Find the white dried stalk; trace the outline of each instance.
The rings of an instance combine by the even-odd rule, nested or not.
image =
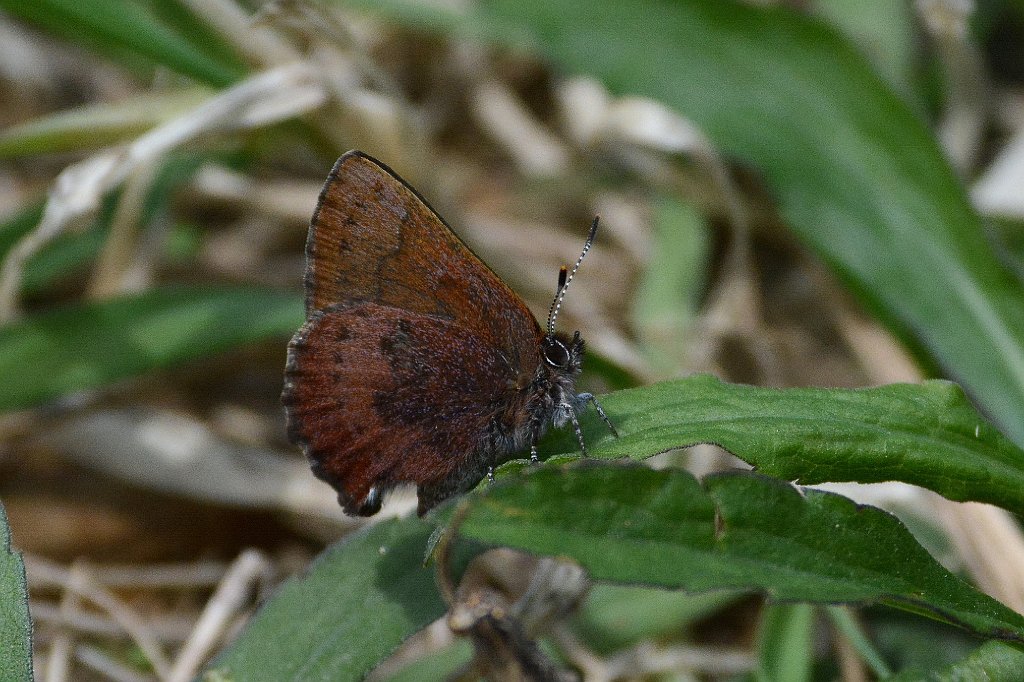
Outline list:
[[[222,640],[229,626],[238,614],[251,600],[250,596],[255,586],[268,580],[272,574],[272,565],[262,553],[253,549],[247,549],[239,555],[208,602],[192,633],[180,651],[172,669],[166,680],[170,682],[187,682],[197,675],[200,667],[210,654],[216,644]]]
[[[7,255],[0,270],[0,324],[12,320],[18,313],[18,294],[25,263],[45,245],[61,233],[78,225],[97,210],[104,195],[141,167],[155,162],[170,151],[205,135],[263,126],[300,115],[320,106],[327,98],[326,91],[315,67],[306,62],[298,62],[260,73],[213,97],[192,111],[150,131],[125,147],[103,152],[67,168],[58,176],[51,191],[40,224],[16,244]]]

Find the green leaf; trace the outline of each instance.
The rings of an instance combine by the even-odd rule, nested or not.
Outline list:
[[[242,72],[236,64],[209,56],[204,50],[201,44],[176,31],[151,12],[143,3],[114,0],[0,0],[0,8],[12,14],[69,39],[79,41],[112,54],[124,53],[141,56],[205,83],[216,86],[226,86],[238,79]]]
[[[759,649],[759,664],[754,678],[760,682],[797,682],[810,679],[811,666],[813,661],[812,628],[814,623],[815,609],[809,604],[773,604],[766,607],[762,616]]]
[[[979,644],[976,638],[963,631],[935,621],[925,622],[909,614],[894,612],[890,609],[876,606],[858,609],[860,619],[863,623],[863,627],[869,631],[880,656],[891,665],[893,670],[924,672],[938,670],[955,663],[968,656]],[[884,675],[879,675],[879,679],[886,679]]]
[[[0,504],[0,679],[4,682],[29,682],[33,679],[31,647],[32,628],[28,606],[28,596],[24,564],[20,554],[12,550],[9,526],[4,508]]]
[[[207,675],[211,679],[240,680],[360,680],[411,635],[444,614],[445,608],[435,587],[433,571],[422,566],[424,548],[433,527],[417,519],[389,520],[364,529],[323,552],[303,577],[290,579],[260,610],[234,644],[215,661]]]
[[[977,649],[964,659],[942,670],[925,673],[904,672],[888,679],[894,682],[969,682],[975,680],[983,680],[987,682],[1018,682],[1024,678],[1024,651],[1002,642],[987,642]]]
[[[950,499],[988,502],[1024,514],[1024,452],[979,416],[957,385],[939,380],[862,389],[773,389],[726,383],[707,375],[696,375],[680,380],[605,395],[600,400],[621,436],[616,440],[596,417],[588,414],[583,425],[589,455],[602,458],[629,457],[640,459],[669,450],[699,443],[715,443],[768,474],[806,484],[840,481],[873,482],[899,480],[929,488]],[[541,445],[542,452],[579,453],[572,434],[565,429]],[[515,462],[508,470],[522,466]]]
[[[921,50],[915,47],[917,36],[917,14],[912,6],[901,0],[884,0],[870,4],[852,3],[847,0],[814,0],[810,7],[811,12],[821,17],[847,37],[870,62],[873,68],[883,77],[893,90],[899,94],[916,110],[922,109],[918,71]]]
[[[913,338],[966,386],[1018,444],[1024,444],[1024,310],[1021,284],[1002,264],[988,243],[982,224],[928,129],[886,85],[854,49],[824,24],[780,7],[760,7],[724,0],[560,0],[489,0],[482,8],[495,21],[531,30],[535,41],[566,69],[596,75],[616,93],[651,96],[669,105],[701,126],[719,148],[761,170],[788,224],[845,278],[860,295],[900,333]]]
[[[1024,641],[1024,617],[977,591],[938,564],[894,516],[875,508],[857,505],[843,496],[804,488],[744,471],[713,476],[701,483],[682,470],[653,470],[640,465],[613,465],[592,460],[568,467],[545,465],[514,481],[498,483],[462,502],[460,534],[481,542],[573,558],[597,580],[699,591],[733,589],[763,592],[772,600],[842,603],[876,601],[964,628],[983,637]]]
[[[140,295],[81,305],[30,316],[0,329],[0,406],[0,410],[24,408],[70,393],[219,352],[269,337],[290,335],[303,321],[302,302],[296,294],[256,288],[169,288],[150,291]]]

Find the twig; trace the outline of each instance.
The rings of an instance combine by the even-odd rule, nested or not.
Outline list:
[[[132,669],[128,668],[113,660],[104,652],[97,648],[90,645],[82,644],[76,650],[76,659],[85,665],[117,682],[152,682],[155,678],[150,675],[142,674]]]
[[[73,633],[67,629],[62,628],[51,646],[45,669],[45,682],[64,682],[68,677],[71,670],[71,662],[75,644]],[[60,603],[59,612],[61,616],[70,619],[79,611],[80,599],[78,594],[75,590],[68,588],[63,591]],[[76,563],[72,565],[69,573],[70,583],[80,586],[84,583],[82,566]]]
[[[153,163],[143,163],[138,170],[126,179],[123,192],[113,216],[108,236],[94,268],[93,275],[87,289],[87,297],[94,299],[102,299],[121,292],[125,274],[132,263],[136,236],[140,227],[139,223],[144,207],[148,191],[156,174],[157,165]]]
[[[84,570],[80,578],[73,578],[71,572],[47,561],[27,554],[23,556],[30,583],[58,586],[74,592],[109,613],[113,619],[120,624],[145,655],[161,679],[165,679],[170,671],[170,664],[160,644],[150,631],[140,616],[124,602],[94,580]]]
[[[167,678],[168,682],[186,682],[194,677],[216,643],[220,641],[236,615],[248,602],[254,585],[270,578],[272,571],[272,566],[265,556],[257,550],[249,549],[241,553],[228,570],[217,589],[211,597],[190,636],[181,650]]]
[[[93,576],[96,581],[109,587],[140,589],[145,588],[165,589],[170,588],[206,588],[217,584],[229,568],[227,564],[216,561],[199,561],[194,563],[154,565],[148,566],[116,565],[92,566]]]
[[[49,602],[37,600],[30,600],[30,612],[34,623],[46,625],[61,631],[68,630],[78,633],[113,638],[128,636],[121,624],[100,613],[79,610],[68,613],[63,612],[61,608]],[[179,644],[187,638],[194,625],[195,618],[163,616],[158,619],[148,623],[147,627],[159,640]],[[45,631],[36,634],[37,642],[46,642]]]

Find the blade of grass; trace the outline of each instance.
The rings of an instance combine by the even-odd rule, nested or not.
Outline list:
[[[284,338],[295,331],[303,319],[303,305],[297,294],[254,288],[196,288],[179,287],[153,290],[140,295],[81,305],[30,316],[0,329],[0,382],[5,388],[0,394],[0,410],[21,409],[77,391],[98,387],[116,380],[176,364],[274,336]]]
[[[892,672],[881,654],[868,638],[858,622],[847,608],[831,606],[826,608],[826,612],[835,627],[846,639],[857,652],[877,679],[886,679],[892,676]]]
[[[759,662],[754,677],[758,682],[797,682],[809,680],[813,661],[812,630],[816,610],[810,604],[771,604],[766,607],[762,616],[759,646]]]
[[[83,42],[94,49],[108,47],[108,52],[116,56],[124,53],[141,56],[210,85],[221,87],[229,85],[236,81],[243,73],[236,64],[218,60],[207,55],[201,47],[163,22],[141,3],[112,0],[0,0],[0,8],[45,29],[73,41]]]
[[[38,154],[93,149],[130,139],[199,105],[208,95],[208,91],[196,89],[164,94],[143,94],[113,103],[94,104],[58,112],[0,130],[0,160]]]

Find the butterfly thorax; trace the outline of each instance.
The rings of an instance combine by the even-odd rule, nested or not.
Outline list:
[[[489,453],[490,464],[496,465],[520,454],[544,434],[550,425],[561,426],[569,421],[571,412],[576,403],[575,381],[581,370],[584,344],[578,333],[571,338],[561,334],[541,337],[540,360],[532,377],[527,381],[517,381],[520,385],[512,394],[512,401],[503,404],[491,421],[484,450]]]

